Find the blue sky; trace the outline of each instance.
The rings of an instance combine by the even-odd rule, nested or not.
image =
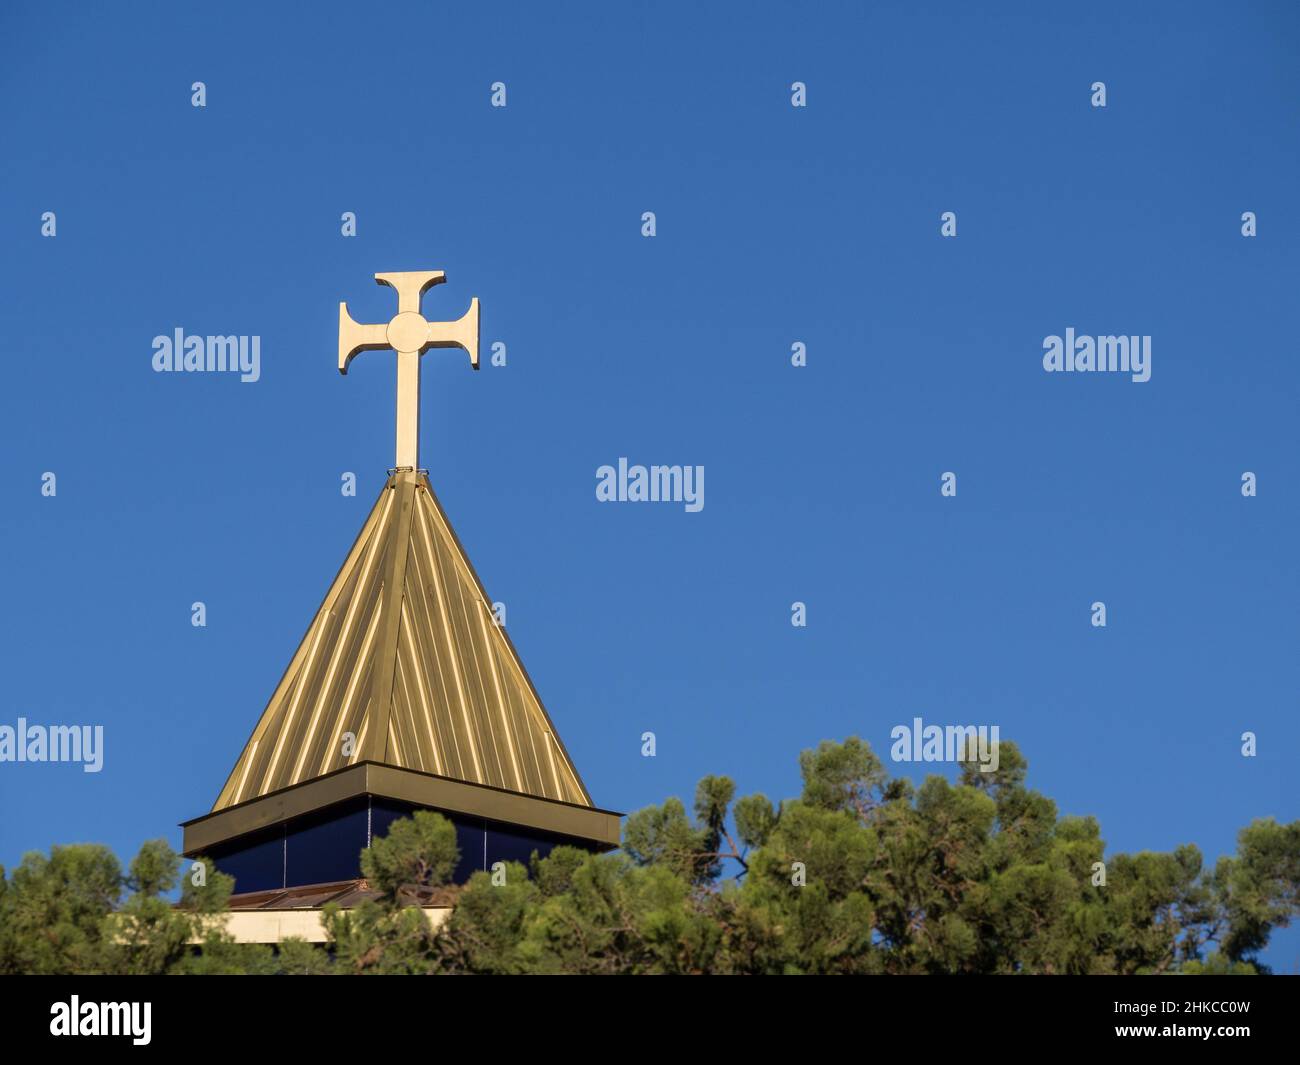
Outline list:
[[[424,358],[422,461],[598,804],[630,811],[721,772],[777,798],[798,792],[797,752],[824,739],[860,734],[887,757],[891,727],[909,722],[996,724],[1028,754],[1031,782],[1071,814],[1096,814],[1112,852],[1198,843],[1212,861],[1253,817],[1297,818],[1297,485],[1295,332],[1300,13],[1292,4],[1003,4],[991,15],[965,4],[601,6],[500,4],[361,7],[7,5],[0,17],[0,315],[6,358],[0,408],[6,602],[0,632],[6,682],[0,720],[104,724],[106,767],[0,765],[0,864],[55,842],[104,841],[123,854],[208,810],[392,465],[393,356],[367,352],[343,378],[335,367],[337,301],[362,321],[386,321],[395,310],[375,271],[444,268],[449,280],[424,298],[428,318],[455,318],[479,295],[484,346],[507,344],[507,365],[471,373],[462,354],[435,350]],[[261,336],[261,380],[151,371],[152,340],[175,330]],[[1152,380],[1043,372],[1042,339],[1065,332],[1152,336]],[[706,507],[596,502],[595,469],[618,461],[705,466]],[[1278,936],[1267,960],[1294,972],[1300,935]],[[957,212],[958,237],[940,237],[941,212]],[[808,107],[791,107],[791,82],[806,82]],[[958,474],[958,496],[940,497],[942,472]],[[790,626],[793,601],[807,603],[808,627]],[[1241,237],[1242,212],[1257,213],[1258,237]],[[339,494],[342,472],[357,472],[357,497]],[[1106,82],[1107,107],[1090,107],[1092,82]],[[489,106],[494,81],[507,84],[507,108]],[[645,730],[657,733],[658,757],[640,757]],[[342,212],[356,212],[358,236],[340,236]],[[1258,474],[1258,497],[1240,495],[1245,470]],[[1258,734],[1258,757],[1240,755],[1245,730]],[[207,628],[190,625],[193,601],[207,604]],[[43,472],[57,473],[58,496],[41,497]],[[808,366],[790,366],[793,342],[807,344]],[[1107,603],[1107,627],[1089,624],[1095,600]],[[206,83],[207,107],[191,107],[192,82]],[[41,237],[44,211],[57,213],[57,237]]]

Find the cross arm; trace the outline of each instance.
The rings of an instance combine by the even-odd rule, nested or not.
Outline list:
[[[339,317],[338,366],[340,373],[345,374],[352,358],[362,351],[384,349],[389,347],[387,336],[387,326],[383,324],[367,324],[357,323],[350,315],[345,301],[339,304]]]
[[[479,321],[480,307],[478,297],[473,297],[467,312],[455,322],[433,322],[428,324],[427,347],[436,348],[460,347],[470,355],[472,369],[479,370]]]

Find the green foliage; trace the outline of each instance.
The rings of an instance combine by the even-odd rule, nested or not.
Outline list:
[[[246,949],[236,947],[223,930],[220,917],[228,901],[232,880],[212,870],[204,887],[195,887],[187,877],[179,909],[164,897],[181,883],[181,860],[163,840],[146,841],[125,874],[113,853],[98,845],[55,846],[48,857],[30,852],[0,889],[0,973],[55,974],[160,974],[196,971],[247,971]]]
[[[638,865],[656,865],[668,868],[685,880],[694,881],[707,878],[707,832],[691,825],[681,800],[671,797],[662,806],[645,808],[628,816],[624,830],[623,850]]]
[[[116,914],[111,926],[115,931],[109,952],[113,959],[112,970],[129,974],[149,974],[168,972],[188,951],[188,941],[195,927],[188,914],[176,910],[162,894],[176,888],[179,880],[178,857],[163,840],[145,842],[130,866],[124,885],[133,892]]]
[[[390,897],[401,889],[436,887],[447,883],[455,868],[459,856],[454,825],[441,815],[427,811],[417,811],[413,817],[401,819],[393,823],[387,836],[373,839],[370,846],[361,852],[361,866],[363,874],[373,887]]]
[[[8,879],[6,891],[0,898],[0,972],[43,975],[65,973],[99,974],[110,971],[104,918],[116,906],[124,886],[120,863],[107,848],[95,845],[53,846],[49,856],[28,852]]]
[[[861,816],[867,815],[879,800],[879,793],[887,778],[883,765],[867,743],[856,737],[851,737],[841,744],[824,740],[815,751],[806,750],[801,753],[799,761],[803,784],[803,800],[809,804],[831,810],[849,810]]]
[[[371,885],[382,894],[378,900],[363,902],[348,912],[335,905],[326,906],[323,919],[332,947],[332,966],[340,972],[381,975],[421,973],[436,965],[442,951],[437,936],[420,905],[422,892],[445,885],[455,869],[459,856],[454,825],[441,814],[418,810],[412,817],[394,821],[386,837],[375,837],[361,855],[362,872]]]
[[[462,889],[446,886],[458,858],[452,823],[432,812],[397,822],[361,856],[364,873],[380,896],[349,911],[326,908],[326,947],[290,940],[275,948],[235,944],[222,928],[231,881],[212,871],[201,886],[180,875],[177,857],[160,840],[145,845],[125,873],[108,850],[92,846],[54,847],[48,857],[30,853],[8,877],[0,868],[0,973],[644,973],[937,973],[1250,974],[1268,971],[1256,960],[1275,928],[1285,927],[1300,911],[1300,825],[1258,819],[1239,833],[1237,852],[1207,868],[1197,847],[1106,856],[1099,826],[1092,817],[1059,817],[1053,801],[1026,786],[1028,764],[1015,745],[1003,741],[996,773],[965,762],[955,782],[931,775],[919,786],[891,777],[866,742],[852,738],[802,752],[802,794],[776,806],[763,795],[737,796],[731,779],[711,776],[699,781],[691,815],[676,797],[628,816],[622,852],[602,856],[558,846],[547,857],[475,874]],[[434,901],[445,917],[432,922],[426,909]],[[180,909],[165,899],[180,886]]]
[[[378,970],[454,973],[1253,973],[1270,929],[1285,925],[1299,910],[1300,826],[1258,821],[1241,833],[1239,853],[1206,872],[1198,848],[1185,845],[1168,854],[1112,855],[1103,885],[1093,883],[1106,849],[1095,818],[1059,817],[1052,801],[1026,787],[1028,764],[1014,744],[1003,743],[996,773],[966,763],[956,783],[932,775],[919,786],[889,778],[870,746],[853,737],[843,744],[825,743],[801,756],[803,794],[776,807],[762,794],[740,797],[728,778],[705,777],[696,790],[693,819],[678,798],[638,811],[627,818],[622,853],[598,857],[563,846],[525,868],[507,864],[504,881],[477,872],[462,892],[450,920],[435,933],[411,932],[420,945],[352,923],[336,948],[340,959],[362,956]]]

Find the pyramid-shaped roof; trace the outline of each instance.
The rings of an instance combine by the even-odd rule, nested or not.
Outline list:
[[[592,807],[592,803],[503,627],[495,622],[491,602],[423,473],[405,469],[392,473],[214,805],[213,814],[363,762],[377,763],[539,798]]]

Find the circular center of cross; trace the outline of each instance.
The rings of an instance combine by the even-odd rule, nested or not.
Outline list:
[[[387,326],[386,335],[389,345],[396,351],[419,351],[427,341],[429,324],[418,312],[403,312],[394,317]]]

